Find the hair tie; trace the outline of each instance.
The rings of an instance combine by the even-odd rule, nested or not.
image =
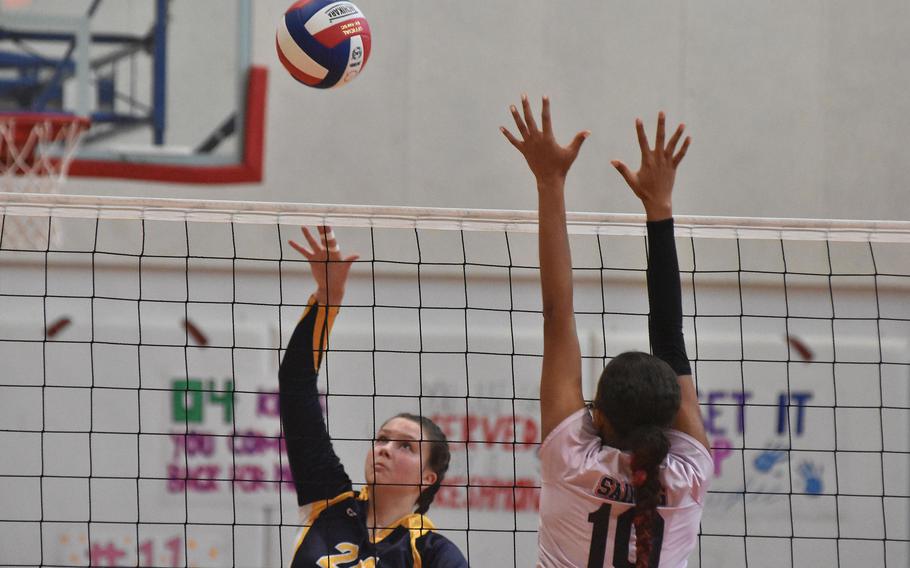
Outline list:
[[[632,480],[633,486],[638,487],[642,487],[647,480],[647,471],[640,469],[633,471]]]

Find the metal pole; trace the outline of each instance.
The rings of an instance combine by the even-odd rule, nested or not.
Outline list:
[[[235,133],[239,130],[245,132],[246,124],[247,93],[251,55],[252,12],[251,0],[239,0],[237,11],[237,30],[238,42],[236,55],[237,59],[238,78],[236,103],[237,111],[235,115]],[[243,146],[244,136],[237,136],[238,159],[242,157],[245,151]]]
[[[167,79],[167,31],[169,8],[169,0],[156,0],[156,18],[154,28],[153,71],[152,123],[153,129],[153,143],[159,146],[165,143],[167,101],[166,99]]]

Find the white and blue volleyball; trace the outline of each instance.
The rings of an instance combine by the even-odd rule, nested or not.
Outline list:
[[[298,0],[287,10],[278,26],[276,44],[279,59],[291,75],[301,83],[316,88],[330,88],[346,84],[361,72],[370,55],[371,39],[369,25],[359,8],[350,2],[333,0]]]

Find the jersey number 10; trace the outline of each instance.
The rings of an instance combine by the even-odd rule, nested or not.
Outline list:
[[[588,515],[588,521],[593,524],[591,544],[588,559],[587,568],[602,568],[604,564],[612,507],[610,503],[604,503],[600,508]],[[613,564],[614,568],[634,568],[634,564],[630,563],[628,559],[631,535],[633,527],[633,520],[636,510],[632,508],[617,517],[617,523],[614,543]],[[656,515],[652,535],[652,546],[648,567],[658,568],[659,563],[664,524],[662,516]]]

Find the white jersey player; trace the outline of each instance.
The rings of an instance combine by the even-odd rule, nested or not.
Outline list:
[[[643,165],[636,173],[619,161],[612,162],[643,204],[647,215],[648,247],[649,334],[654,355],[630,351],[613,358],[601,375],[593,404],[588,409],[583,400],[581,384],[581,354],[574,320],[571,259],[565,217],[564,180],[588,132],[580,132],[566,148],[559,145],[553,136],[548,98],[543,99],[542,128],[537,127],[526,96],[522,97],[523,117],[515,106],[510,107],[521,139],[502,128],[505,137],[522,153],[537,181],[539,208],[539,246],[544,324],[544,354],[540,387],[542,442],[540,453],[542,473],[539,549],[539,567],[624,567],[683,568],[696,543],[707,486],[713,467],[683,338],[680,281],[674,238],[671,198],[676,169],[691,143],[688,136],[677,150],[684,128],[681,124],[665,144],[665,116],[659,113],[655,147],[651,150],[640,119],[636,124]]]

